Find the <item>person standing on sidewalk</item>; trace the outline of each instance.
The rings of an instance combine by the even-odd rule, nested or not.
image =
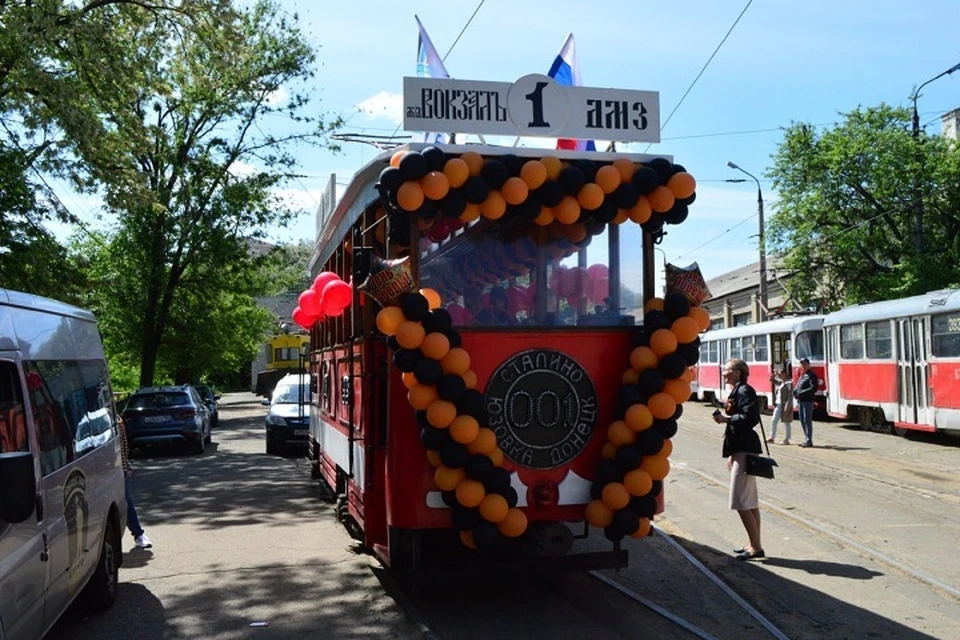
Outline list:
[[[813,447],[813,429],[812,418],[815,398],[819,385],[819,380],[815,372],[811,369],[809,359],[803,358],[799,361],[803,371],[799,379],[794,395],[798,401],[799,416],[804,436],[804,441],[800,446],[805,447]]]
[[[790,445],[791,430],[794,408],[793,385],[785,369],[779,369],[771,379],[773,391],[774,410],[771,422],[772,426],[771,433],[768,443],[774,443],[779,423],[784,423],[785,436],[782,444]]]
[[[152,548],[152,543],[145,533],[139,521],[130,489],[130,479],[133,474],[133,469],[129,461],[129,444],[125,428],[125,424],[121,416],[117,416],[117,423],[119,428],[121,448],[122,465],[125,478],[125,496],[127,504],[127,525],[134,538],[135,545],[140,548],[147,549]]]

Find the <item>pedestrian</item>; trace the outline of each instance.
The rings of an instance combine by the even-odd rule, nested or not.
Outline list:
[[[804,442],[800,445],[804,447],[813,447],[813,427],[812,418],[815,398],[819,385],[819,379],[810,366],[809,358],[803,358],[799,361],[803,371],[798,381],[794,394],[798,402],[799,417],[804,435]]]
[[[125,428],[125,424],[121,416],[117,416],[117,420],[120,436],[122,465],[125,479],[125,495],[127,506],[127,525],[134,538],[135,545],[140,548],[147,549],[152,548],[152,542],[145,533],[138,518],[130,488],[133,469],[129,461],[129,444]]]
[[[734,550],[737,560],[746,560],[766,557],[761,542],[761,519],[759,509],[759,502],[755,477],[746,473],[747,453],[762,454],[762,444],[759,436],[754,429],[760,422],[760,409],[755,390],[748,383],[749,369],[745,362],[739,359],[731,359],[725,365],[723,375],[725,383],[732,387],[725,409],[726,416],[719,409],[713,413],[715,422],[726,425],[723,439],[722,456],[727,459],[727,465],[730,475],[729,506],[738,513],[748,536],[748,545]]]
[[[792,421],[794,407],[793,386],[789,376],[785,369],[779,369],[771,379],[773,386],[774,411],[771,421],[772,425],[769,443],[774,443],[779,423],[784,423],[785,436],[782,444],[786,445],[790,444]]]

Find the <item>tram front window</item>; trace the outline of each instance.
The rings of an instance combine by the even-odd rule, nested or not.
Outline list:
[[[821,331],[807,331],[797,334],[797,359],[807,358],[814,361],[823,360],[824,356],[823,336]]]
[[[619,295],[611,291],[610,282],[618,281],[610,267],[611,242],[605,225],[592,237],[582,224],[577,225],[541,227],[531,223],[505,223],[481,219],[438,242],[425,236],[421,238],[419,272],[421,286],[437,289],[456,326],[489,327],[610,326],[634,324],[634,316],[622,313]]]

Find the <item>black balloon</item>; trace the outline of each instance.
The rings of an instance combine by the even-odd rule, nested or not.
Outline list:
[[[660,495],[663,489],[663,480],[655,480],[652,484],[651,490],[647,494],[647,496],[655,498]]]
[[[644,316],[643,325],[644,329],[650,334],[659,329],[669,329],[671,322],[667,315],[662,311],[654,309],[646,312]]]
[[[464,211],[466,207],[466,201],[462,193],[458,190],[450,190],[444,198],[439,203],[438,208],[446,217],[455,218],[459,217]]]
[[[484,483],[484,488],[487,493],[493,493],[501,495],[511,486],[511,482],[510,473],[505,469],[501,467],[495,467]]]
[[[423,357],[419,359],[416,363],[413,369],[413,373],[418,382],[425,385],[432,385],[436,384],[443,374],[440,363],[432,359]]]
[[[573,166],[580,170],[583,175],[586,182],[594,182],[599,165],[592,160],[584,159],[574,161]]]
[[[388,347],[393,351],[399,350],[401,348],[397,339],[395,335],[392,335],[387,338],[386,342]]]
[[[671,322],[681,317],[688,315],[690,308],[690,304],[688,298],[683,294],[678,292],[667,295],[664,301],[664,311]]]
[[[466,390],[464,379],[460,375],[449,373],[440,376],[436,383],[439,396],[444,400],[454,403],[458,403]]]
[[[660,419],[655,419],[653,423],[652,428],[660,433],[665,438],[672,438],[677,433],[678,427],[677,421],[673,419],[662,420]]]
[[[638,530],[640,523],[640,516],[628,506],[616,512],[613,519],[612,526],[620,531],[624,531],[627,535],[631,535]]]
[[[598,222],[603,223],[611,223],[617,215],[617,209],[610,197],[605,198],[600,207],[593,212],[594,219]]]
[[[490,189],[497,190],[501,188],[503,184],[509,176],[507,167],[502,161],[493,159],[484,162],[481,172],[481,176],[488,185]]]
[[[596,471],[595,481],[603,485],[613,482],[620,482],[623,478],[623,472],[615,462],[611,460],[602,460],[596,464]]]
[[[426,162],[427,169],[430,171],[442,171],[446,161],[445,155],[443,151],[436,147],[426,147],[421,153]]]
[[[640,391],[636,385],[626,384],[621,386],[618,392],[618,406],[619,406],[625,409],[635,404],[641,403],[641,395]]]
[[[655,455],[661,451],[664,445],[664,437],[658,430],[651,428],[640,432],[637,437],[636,446],[644,456],[650,456]]]
[[[527,222],[535,220],[541,214],[541,202],[535,194],[531,193],[523,203],[514,207],[515,213],[518,218]]]
[[[630,209],[636,205],[639,199],[640,193],[636,186],[628,182],[620,185],[612,195],[614,201],[617,207],[621,209]]]
[[[481,392],[475,389],[467,389],[457,404],[458,413],[472,416],[482,424],[485,422],[484,396]]]
[[[424,329],[427,333],[431,333],[436,332],[445,333],[451,329],[452,323],[452,319],[448,311],[441,308],[437,308],[427,313],[424,317],[422,322]]]
[[[441,491],[441,497],[445,505],[452,508],[458,506],[459,504],[457,500],[455,491]]]
[[[427,161],[420,152],[410,151],[400,160],[399,169],[403,177],[404,181],[413,180],[418,180],[426,174],[427,170]]]
[[[640,194],[644,195],[648,195],[660,185],[660,181],[659,176],[655,170],[649,167],[643,166],[636,169],[631,180],[632,185],[636,187]]]
[[[666,224],[677,225],[682,223],[687,219],[689,212],[687,205],[677,202],[674,205],[670,210],[663,214],[663,219]]]
[[[419,208],[414,212],[418,217],[424,220],[431,220],[437,216],[437,203],[426,198]]]
[[[665,381],[662,373],[657,369],[646,369],[639,374],[639,378],[637,386],[639,390],[649,396],[659,392],[664,388]]]
[[[642,462],[642,452],[636,446],[630,445],[623,445],[617,449],[614,460],[620,469],[625,473],[638,468]]]
[[[627,535],[626,531],[618,527],[614,524],[611,525],[604,528],[604,534],[606,538],[612,542],[619,542]]]
[[[665,185],[674,172],[672,163],[668,160],[664,158],[656,158],[649,162],[649,166],[657,173],[659,179],[659,183]]]
[[[408,349],[400,348],[394,354],[393,361],[395,366],[403,372],[413,372],[418,362],[423,359],[420,349]]]
[[[655,515],[657,508],[657,499],[648,494],[647,496],[631,498],[630,502],[627,508],[642,517],[651,518]]]
[[[496,468],[492,460],[487,455],[479,454],[473,454],[468,459],[464,467],[468,477],[479,482],[484,483],[489,479]]]
[[[419,426],[423,428],[432,427],[429,422],[427,418],[427,412],[424,410],[415,410],[414,415],[415,419]]]
[[[590,494],[592,499],[597,500],[602,500],[602,492],[604,485],[595,482],[591,484]]]
[[[507,170],[508,177],[515,177],[520,175],[521,168],[522,164],[520,159],[516,155],[510,154],[506,154],[500,157],[500,161],[503,163]]]
[[[457,332],[452,329],[449,329],[443,332],[447,337],[449,341],[451,349],[456,348],[460,348],[462,345],[462,340],[458,332]]]
[[[458,504],[451,509],[451,519],[454,527],[460,530],[471,530],[483,521],[478,508],[468,508]]]
[[[686,168],[683,165],[679,164],[673,164],[671,169],[672,175],[678,173],[682,172],[686,172]]]
[[[642,346],[650,347],[650,338],[649,340],[650,332],[644,327],[635,330],[632,336],[632,345],[634,348]]]
[[[398,168],[392,167],[386,167],[381,173],[379,177],[379,184],[389,193],[394,193],[397,191],[404,181],[402,173]]]
[[[664,224],[663,216],[655,212],[647,221],[641,224],[641,228],[646,232],[652,234],[657,234],[661,232]]]
[[[463,194],[467,202],[478,205],[484,202],[490,194],[490,187],[482,177],[478,176],[471,176],[465,183],[463,187]]]
[[[679,420],[683,413],[683,405],[682,403],[678,403],[674,414],[673,417],[674,420]]]
[[[679,378],[686,370],[687,366],[685,358],[681,355],[677,353],[671,353],[661,358],[658,364],[658,368],[664,379],[672,379]]]
[[[547,180],[541,187],[534,191],[539,198],[543,206],[554,207],[560,203],[564,194],[563,189],[558,181]]]
[[[439,450],[439,454],[442,464],[449,468],[454,469],[463,467],[466,463],[470,456],[469,451],[465,445],[451,440],[443,445]]]
[[[401,307],[404,317],[408,320],[416,322],[422,322],[430,310],[426,297],[419,293],[414,292],[407,295],[402,302]]]
[[[498,547],[504,544],[505,539],[495,524],[482,520],[472,530],[474,542],[479,549],[489,549]]]
[[[586,182],[586,180],[581,170],[574,166],[566,166],[561,172],[558,179],[564,193],[575,197]]]
[[[509,507],[512,508],[516,507],[518,503],[519,497],[515,488],[510,486],[500,494],[504,497],[507,502]]]
[[[699,360],[699,346],[695,343],[679,344],[675,352],[683,356],[688,366],[694,366]]]
[[[682,203],[688,207],[696,201],[696,191],[689,196],[690,197],[684,198],[676,199],[676,202]]]
[[[426,427],[421,430],[421,441],[427,449],[437,451],[445,444],[452,440],[447,429],[439,429],[431,427]]]

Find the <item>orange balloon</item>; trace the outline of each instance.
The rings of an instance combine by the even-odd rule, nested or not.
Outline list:
[[[479,507],[480,515],[486,520],[495,524],[503,521],[508,515],[510,508],[506,500],[503,496],[496,494],[487,494],[481,501]]]
[[[673,450],[673,445],[671,439],[665,439],[663,449],[662,447],[661,451],[657,454],[664,457],[668,457],[672,454]]]
[[[509,538],[514,538],[518,537],[524,533],[528,526],[528,519],[524,512],[518,508],[514,507],[509,509],[506,517],[498,523],[498,528],[502,535]]]
[[[438,399],[431,403],[427,408],[427,420],[434,428],[448,428],[457,416],[456,406],[452,403],[448,401]]]
[[[446,356],[450,349],[450,344],[449,339],[445,334],[438,332],[432,332],[424,337],[420,346],[421,351],[425,357],[435,360],[440,360]]]
[[[691,306],[688,316],[694,319],[697,323],[698,327],[701,332],[707,331],[709,329],[711,320],[709,312],[705,308],[698,306]]]
[[[587,505],[585,512],[585,518],[590,525],[600,528],[604,528],[612,524],[614,514],[601,500],[594,500]]]
[[[481,213],[485,218],[493,220],[501,218],[505,213],[507,204],[500,192],[496,191],[491,191],[485,201],[479,205]]]
[[[465,477],[457,486],[455,490],[458,503],[465,507],[470,508],[477,507],[482,501],[485,496],[485,491],[482,483]]]
[[[480,427],[476,419],[468,415],[458,415],[452,422],[449,429],[451,437],[457,442],[468,445],[478,438]]]
[[[383,307],[376,317],[376,325],[379,331],[389,336],[395,335],[400,324],[404,322],[405,318],[400,307],[394,306]]]
[[[672,418],[676,411],[677,401],[668,393],[662,391],[651,396],[648,400],[647,405],[652,415],[656,418],[664,420]]]
[[[569,195],[565,195],[559,204],[553,208],[556,221],[564,225],[574,224],[580,216],[581,208],[578,200]]]
[[[601,187],[594,183],[586,183],[580,190],[577,195],[577,201],[583,209],[594,210],[600,207],[603,203],[604,197],[604,193]]]
[[[417,211],[424,201],[424,193],[418,182],[414,181],[405,181],[399,188],[397,192],[397,202],[401,208],[409,212]]]
[[[427,450],[426,455],[429,464],[435,468],[442,466],[442,461],[439,455],[439,452],[431,450]]]
[[[462,544],[467,547],[471,549],[478,549],[474,540],[472,532],[468,530],[463,530],[459,533]]]
[[[543,162],[536,160],[529,160],[521,167],[520,177],[526,184],[529,189],[536,189],[543,185],[547,178],[547,170]]]
[[[470,366],[470,357],[467,351],[458,347],[449,350],[445,356],[440,361],[441,368],[444,373],[451,373],[461,375],[468,371]]]
[[[686,368],[681,376],[681,380],[682,379],[689,383],[693,382],[695,378],[692,368]]]
[[[602,490],[601,495],[602,502],[609,510],[616,511],[622,509],[629,504],[631,496],[629,492],[623,484],[618,482],[612,482],[605,485]]]
[[[391,157],[390,162],[390,166],[395,168],[399,168],[400,162],[407,152],[405,151],[396,151]]]
[[[648,473],[653,480],[663,480],[669,474],[670,468],[670,464],[668,458],[660,455],[654,456],[647,456],[643,458],[640,468]]]
[[[430,288],[424,288],[419,290],[419,293],[427,299],[429,307],[431,310],[439,308],[442,304],[441,298],[438,292]]]
[[[622,178],[618,169],[611,165],[606,165],[599,168],[596,173],[595,182],[602,190],[604,194],[610,195],[620,186]]]
[[[631,444],[636,441],[637,433],[629,428],[624,421],[618,420],[610,424],[607,433],[607,439],[617,447],[627,444]]]
[[[478,383],[478,379],[476,373],[472,370],[468,370],[462,374],[465,384],[467,389],[475,389]]]
[[[540,161],[546,169],[546,177],[550,180],[557,180],[563,168],[563,163],[557,158],[552,156],[548,156],[541,159]]]
[[[448,180],[450,188],[458,188],[462,186],[470,176],[470,168],[466,162],[461,158],[451,158],[445,163],[443,171]]]
[[[412,372],[404,372],[401,377],[402,381],[404,385],[408,390],[418,383],[415,376]]]
[[[395,335],[398,343],[404,348],[409,349],[415,349],[420,346],[425,336],[425,331],[420,323],[408,320],[404,320],[398,327]]]
[[[550,224],[555,220],[555,216],[553,208],[544,206],[541,209],[540,214],[534,220],[535,224],[542,226],[546,226]]]
[[[469,452],[475,454],[481,454],[488,455],[497,449],[497,442],[495,432],[488,428],[480,428],[476,438],[471,442],[467,446]]]
[[[603,446],[601,452],[602,458],[606,460],[614,460],[617,448],[613,443],[608,441]]]
[[[675,320],[671,325],[671,330],[676,336],[678,343],[685,344],[693,342],[699,336],[699,326],[696,320],[688,316],[683,316]]]
[[[629,218],[628,211],[623,209],[618,209],[616,215],[612,221],[613,224],[620,225],[626,222]]]
[[[617,169],[620,175],[622,183],[630,182],[636,169],[636,167],[633,162],[626,158],[619,158],[613,162],[612,166]]]
[[[577,243],[582,242],[587,236],[587,231],[585,223],[575,222],[565,226],[565,236],[570,242]]]
[[[669,329],[657,329],[650,337],[650,347],[658,357],[662,357],[676,351],[678,344],[675,334]]]
[[[664,391],[670,395],[678,404],[685,402],[691,398],[691,387],[689,383],[682,379],[670,379],[665,381]]]
[[[628,368],[630,369],[625,370],[622,376],[622,384],[629,385],[634,385],[638,384],[639,380],[639,375],[638,371],[632,368]]]
[[[444,491],[451,491],[455,490],[457,486],[466,476],[465,470],[461,468],[452,469],[441,465],[436,470],[434,474],[434,479],[437,487]]]
[[[678,172],[668,180],[667,187],[672,191],[676,198],[683,199],[690,197],[694,192],[696,188],[696,182],[693,176],[686,172]]]
[[[467,202],[463,213],[459,216],[461,220],[466,223],[473,222],[481,217],[481,213],[479,205]]]
[[[527,198],[529,194],[529,188],[526,182],[519,177],[511,177],[506,180],[501,188],[501,193],[505,201],[511,205],[518,205],[524,202]]]
[[[654,191],[647,196],[652,210],[659,213],[664,213],[668,211],[673,207],[676,198],[671,190],[664,186],[658,186]]]
[[[630,362],[632,369],[637,372],[641,372],[648,369],[656,368],[659,361],[657,354],[649,347],[642,346],[634,348],[630,355]]]
[[[657,297],[653,297],[648,300],[645,304],[644,309],[645,312],[656,310],[663,311],[665,306],[665,302],[663,298]]]
[[[652,488],[652,484],[653,480],[648,472],[640,468],[631,471],[625,474],[623,482],[624,485],[632,496],[645,496]]]
[[[435,386],[416,383],[408,392],[408,401],[416,410],[425,410],[439,397],[437,392]]]
[[[484,162],[482,156],[474,152],[464,152],[460,157],[468,166],[470,176],[480,176],[482,168]]]
[[[502,467],[504,460],[504,455],[501,449],[495,449],[490,453],[488,455],[494,464],[495,467]]]
[[[652,426],[654,418],[649,408],[643,404],[638,403],[630,406],[625,413],[624,421],[629,428],[635,432],[640,432],[650,428]]]
[[[420,183],[426,197],[432,200],[439,200],[445,197],[449,191],[450,187],[449,181],[444,173],[437,171],[430,171],[421,178]]]
[[[651,532],[652,526],[648,518],[641,518],[639,526],[636,532],[630,534],[632,538],[640,539],[649,536]]]
[[[652,208],[649,200],[645,195],[640,195],[635,205],[627,211],[628,218],[633,222],[637,224],[642,224],[649,220],[652,215]]]

